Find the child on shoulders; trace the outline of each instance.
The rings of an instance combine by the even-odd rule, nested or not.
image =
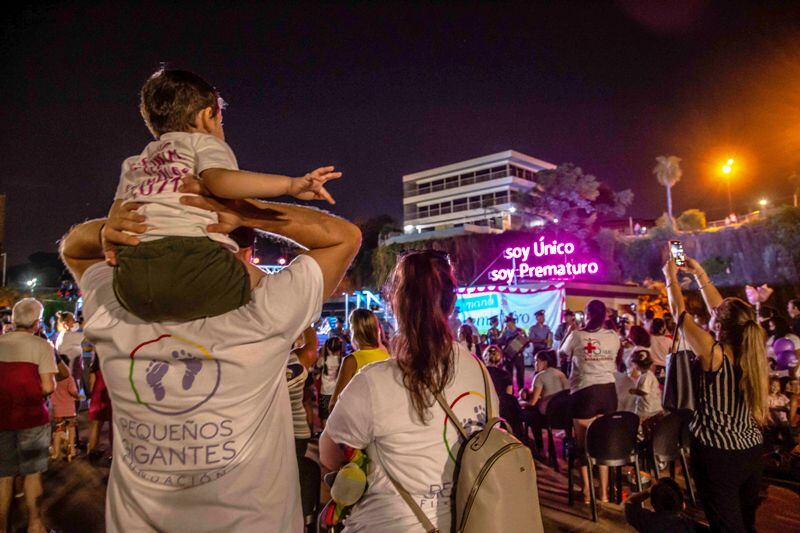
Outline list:
[[[152,75],[142,87],[140,111],[155,140],[147,145],[142,153],[124,161],[112,212],[129,202],[142,203],[137,212],[147,220],[145,232],[135,237],[139,245],[121,247],[109,256],[109,261],[115,264],[113,286],[117,298],[126,309],[145,321],[185,321],[222,314],[249,303],[251,290],[263,275],[256,267],[248,268],[233,256],[238,247],[227,235],[207,231],[208,226],[218,222],[217,214],[181,204],[180,184],[185,176],[196,176],[210,195],[225,199],[270,198],[286,195],[303,200],[324,200],[335,203],[323,184],[342,175],[331,167],[320,167],[302,177],[294,178],[282,175],[240,171],[233,151],[225,142],[222,118],[223,103],[216,89],[197,75],[186,71],[162,69]]]

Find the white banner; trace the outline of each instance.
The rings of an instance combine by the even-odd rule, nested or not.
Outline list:
[[[542,309],[545,313],[545,323],[554,332],[559,324],[565,296],[564,286],[560,288],[554,287],[550,290],[545,290],[540,292],[520,293],[486,291],[469,294],[458,294],[456,305],[459,309],[459,319],[464,323],[468,317],[472,317],[479,331],[484,334],[489,328],[489,319],[493,316],[497,316],[500,322],[498,327],[502,328],[505,316],[512,312],[515,316],[517,326],[527,331],[535,322],[534,312]]]

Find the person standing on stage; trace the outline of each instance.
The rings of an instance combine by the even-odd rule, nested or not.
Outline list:
[[[535,355],[538,351],[551,348],[553,343],[553,334],[550,328],[545,323],[545,311],[540,309],[535,314],[536,323],[530,328],[529,333],[530,340],[533,346],[533,352]]]
[[[519,347],[519,350],[511,350],[511,343],[519,336],[525,336],[524,332],[516,326],[516,317],[511,313],[506,316],[506,324],[501,333],[499,340],[500,344],[503,349],[506,360],[505,366],[507,371],[513,376],[516,369],[516,380],[518,390],[522,390],[525,386],[524,373],[525,370],[524,363],[523,349],[525,345]]]

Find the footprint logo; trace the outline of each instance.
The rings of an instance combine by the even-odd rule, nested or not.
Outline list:
[[[222,382],[222,368],[220,363],[206,347],[188,339],[169,334],[165,334],[140,343],[130,352],[130,385],[138,404],[153,412],[168,416],[182,415],[195,411],[215,396]],[[144,355],[136,356],[143,351]]]
[[[196,377],[202,369],[202,360],[192,354],[182,349],[172,351],[172,358],[184,364],[185,368],[182,384],[183,389],[188,391],[192,388]]]
[[[164,399],[166,392],[162,382],[165,375],[169,369],[170,366],[168,362],[160,361],[151,361],[146,370],[146,382],[153,392],[156,401],[160,401]]]

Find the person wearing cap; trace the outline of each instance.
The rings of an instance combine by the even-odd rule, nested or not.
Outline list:
[[[500,346],[504,348],[504,354],[506,358],[505,368],[513,377],[516,368],[516,379],[518,390],[522,390],[525,386],[524,379],[524,370],[525,372],[523,351],[521,348],[516,354],[509,354],[505,348],[510,342],[520,335],[524,336],[525,332],[516,326],[516,317],[511,313],[505,317],[505,326],[500,335],[499,342]]]
[[[530,340],[533,346],[533,352],[535,355],[538,351],[552,348],[553,336],[551,329],[545,323],[545,311],[540,309],[535,314],[536,323],[530,328],[529,333]]]

